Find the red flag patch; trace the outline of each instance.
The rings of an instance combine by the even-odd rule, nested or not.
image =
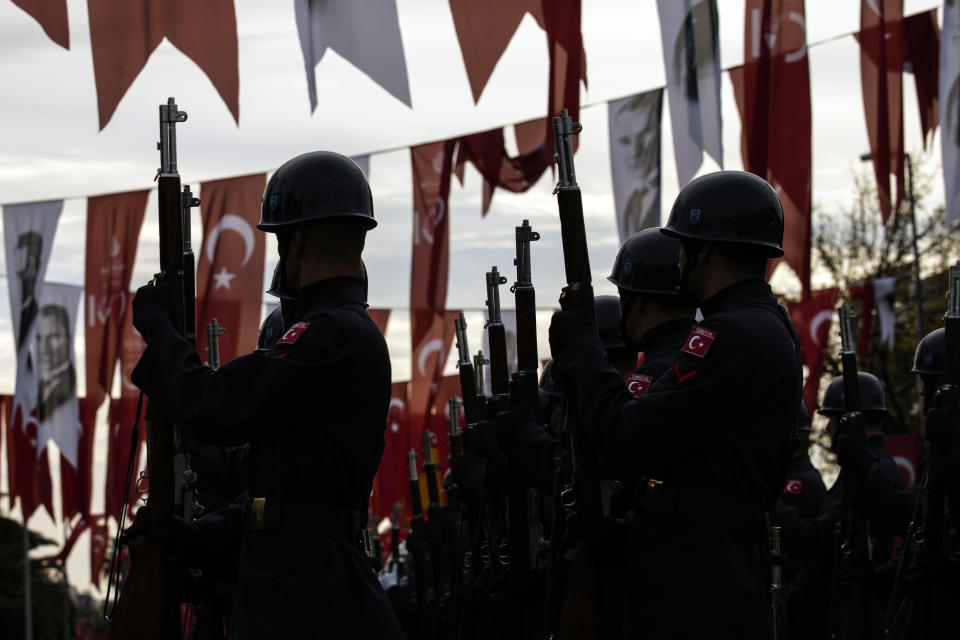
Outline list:
[[[634,397],[639,397],[645,394],[650,388],[653,382],[652,376],[633,373],[627,379],[627,387],[628,389]]]
[[[802,491],[803,484],[801,480],[794,479],[788,481],[785,486],[783,490],[784,493],[796,495],[800,495]]]
[[[310,325],[310,322],[297,322],[290,327],[278,341],[277,344],[295,344],[297,341]]]
[[[694,326],[681,351],[701,358],[705,357],[709,349],[717,335],[717,332],[700,326]]]

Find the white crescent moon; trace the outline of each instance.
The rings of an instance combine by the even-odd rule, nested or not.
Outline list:
[[[399,398],[392,397],[390,401],[389,408],[388,410],[396,407],[398,410],[403,411],[405,410],[405,401]]]
[[[211,230],[208,237],[206,245],[206,253],[208,261],[212,264],[214,260],[215,251],[218,243],[219,236],[222,232],[227,230],[234,231],[242,237],[245,245],[245,253],[241,266],[246,265],[252,255],[255,243],[253,232],[248,222],[238,215],[232,214],[226,214],[221,219]]]
[[[443,349],[443,341],[440,339],[435,339],[427,342],[422,348],[418,356],[418,370],[422,376],[426,376],[425,365],[426,358],[433,352],[441,352]]]
[[[819,346],[820,342],[818,338],[819,326],[825,322],[830,322],[832,318],[833,312],[832,310],[824,310],[817,313],[811,321],[809,329],[809,334],[813,343]]]
[[[693,349],[697,349],[702,345],[703,341],[699,336],[692,336],[688,343],[688,348]],[[695,343],[696,340],[696,345]]]
[[[899,468],[906,471],[909,479],[908,486],[913,486],[916,478],[916,472],[913,463],[908,459],[902,456],[894,456],[893,458]]]

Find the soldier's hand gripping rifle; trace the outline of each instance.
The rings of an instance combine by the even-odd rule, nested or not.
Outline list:
[[[558,183],[554,191],[557,196],[567,285],[564,289],[560,300],[562,308],[567,309],[581,303],[592,311],[594,298],[583,214],[581,194],[574,168],[572,136],[583,130],[579,123],[573,123],[567,110],[563,109],[560,117],[553,117],[558,175]],[[577,510],[588,533],[594,533],[598,530],[602,516],[602,509],[598,460],[584,428],[580,423],[573,398],[565,397],[566,406],[564,431],[569,440],[573,470],[573,485],[564,504]]]
[[[187,112],[179,111],[173,97],[159,107],[160,140],[156,146],[161,155],[161,165],[157,173],[158,192],[160,262],[160,278],[174,278],[176,290],[174,326],[183,337],[195,345],[195,287],[194,260],[190,242],[189,209],[200,204],[186,185],[182,191],[176,156],[176,123],[187,121]],[[180,631],[180,604],[176,589],[176,570],[169,561],[167,550],[145,539],[130,543],[130,568],[112,620],[112,638],[141,640],[178,638]],[[189,503],[191,471],[183,453],[179,451],[175,425],[152,402],[148,402],[146,416],[147,465],[149,480],[150,533],[152,538],[178,511],[185,516],[191,515],[192,507]]]
[[[938,469],[945,452],[942,444],[930,444],[925,473],[922,481],[920,498],[914,510],[914,517],[908,529],[907,543],[898,568],[897,577],[888,609],[888,618],[893,620],[884,625],[887,635],[895,640],[931,637],[929,627],[931,615],[928,609],[933,599],[931,578],[921,578],[901,601],[903,571],[906,566],[914,576],[925,576],[936,562],[947,555],[945,528],[946,498],[944,488],[939,479]],[[957,407],[960,399],[960,260],[949,269],[949,287],[947,293],[947,309],[944,318],[944,371],[942,381],[936,395],[937,408]]]
[[[846,575],[839,612],[839,618],[835,623],[839,638],[846,640],[860,640],[866,637],[866,614],[862,579],[863,571],[868,568],[870,560],[867,524],[860,507],[864,478],[855,473],[845,473],[844,477],[843,494],[843,516],[841,526],[841,545],[840,552]],[[851,328],[852,313],[845,302],[839,310],[839,320],[841,343],[841,360],[844,395],[845,413],[842,418],[838,434],[865,436],[865,425],[861,408],[857,360]]]

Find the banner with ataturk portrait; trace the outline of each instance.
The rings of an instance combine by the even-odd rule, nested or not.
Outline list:
[[[39,382],[34,341],[36,320],[39,311],[44,279],[59,218],[62,212],[63,200],[56,200],[3,206],[3,219],[7,280],[17,360],[15,392],[7,425],[12,434],[8,444],[13,450],[10,459],[16,461],[16,468],[11,468],[9,484],[11,496],[20,498],[24,518],[29,517],[39,505],[43,504],[52,516],[52,503],[49,468],[43,445],[45,441],[40,438],[37,406]]]

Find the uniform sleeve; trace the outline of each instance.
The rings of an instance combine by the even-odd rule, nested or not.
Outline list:
[[[912,501],[906,492],[901,473],[894,462],[889,459],[881,459],[876,470],[869,474],[863,486],[863,514],[874,523],[903,537],[912,517]]]
[[[690,451],[707,446],[705,433],[741,412],[744,393],[737,393],[737,385],[744,382],[747,349],[737,327],[728,322],[694,326],[701,334],[691,333],[673,366],[655,380],[649,391],[638,397],[633,397],[615,369],[610,365],[598,339],[573,345],[560,354],[554,366],[559,371],[566,393],[573,393],[580,418],[586,425],[601,458],[612,468],[627,467],[635,475],[648,473],[688,456]]]
[[[243,444],[282,425],[286,428],[302,423],[304,402],[308,397],[311,411],[324,412],[328,403],[338,400],[324,396],[323,389],[333,387],[332,379],[341,367],[342,349],[326,349],[315,343],[318,336],[330,336],[332,340],[344,341],[346,337],[336,335],[336,328],[313,327],[280,357],[259,353],[237,357],[216,370],[204,366],[194,348],[168,324],[156,331],[132,375],[133,382],[170,418],[188,426],[200,438],[213,444],[228,445]],[[309,362],[299,359],[309,354]]]

